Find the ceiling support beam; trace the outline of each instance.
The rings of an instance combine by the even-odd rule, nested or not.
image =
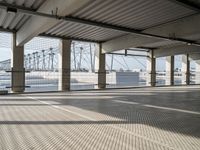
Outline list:
[[[189,57],[190,60],[195,60],[193,61],[197,60],[200,60],[200,53],[196,53],[194,54],[190,54]]]
[[[200,6],[199,6],[192,2],[187,0],[168,0],[170,1],[183,6],[190,9],[195,11],[200,12]]]
[[[21,7],[3,2],[0,3],[0,8],[5,9],[8,11],[13,11],[11,12],[26,14],[31,17],[16,33],[17,38],[16,38],[18,47],[19,46],[23,45],[26,43],[34,37],[38,36],[41,33],[43,33],[53,27],[60,23],[62,21],[59,16],[66,16],[76,11],[86,4],[92,0],[81,0],[83,1],[77,0],[57,0],[55,3],[55,0],[46,0],[40,7],[37,11],[32,9],[28,9],[20,6]],[[55,12],[53,14],[52,10],[53,11]]]
[[[103,41],[97,41],[86,39],[77,38],[71,37],[60,36],[48,34],[41,33],[43,34],[39,34],[39,36],[44,37],[55,38],[67,40],[72,40],[76,41],[89,42],[96,43],[100,43]]]
[[[129,54],[115,53],[110,52],[105,54],[117,55],[126,56],[140,57],[148,57],[150,56],[144,55],[139,55],[133,54]]]
[[[145,37],[151,38],[152,37],[159,39],[174,41],[180,42],[184,44],[188,44],[189,43],[191,44],[200,46],[200,43],[198,43],[194,41],[189,40],[180,38],[171,37],[156,35],[144,32],[140,31],[142,30],[137,30],[135,29],[118,26],[105,23],[89,20],[79,18],[75,17],[67,16],[63,17],[63,16],[49,14],[41,12],[38,12],[34,10],[26,9],[24,7],[20,7],[6,3],[2,2],[0,2],[0,8],[8,8],[17,9],[17,11],[23,13],[33,16],[43,17],[51,19],[55,19],[59,21],[60,20],[64,21],[71,22],[79,23],[104,28],[120,31],[128,33],[133,33],[131,34],[139,35]],[[52,20],[52,24],[55,24],[53,20]],[[50,27],[49,25],[48,27]]]
[[[0,32],[4,32],[15,33],[17,31],[9,29],[5,29],[1,27],[0,28]]]
[[[165,36],[169,36],[194,40],[198,40],[198,39],[200,31],[199,25],[200,27],[200,14],[179,20],[178,21],[155,27],[145,30],[142,32],[158,35]],[[126,35],[121,37],[110,40],[111,41],[104,42],[102,46],[105,52],[112,52],[112,51],[124,49],[136,47],[150,48],[154,48],[154,49],[171,45],[171,46],[175,45],[196,46],[200,47],[198,45],[188,43],[184,43],[173,41],[165,40],[161,40],[157,38],[146,38],[141,36],[127,35]]]
[[[125,35],[115,39],[111,40],[107,42],[104,42],[102,46],[104,54],[105,53],[106,53],[119,50],[131,48],[134,48],[142,46],[146,44],[156,43],[162,41],[162,40],[155,38],[150,38],[139,36],[139,37],[134,35],[128,34],[130,35]]]
[[[168,47],[156,49],[154,53],[154,55],[156,58],[160,57],[171,56],[185,54],[189,54],[200,53],[200,47],[196,46],[189,45],[191,46],[186,45],[182,45],[180,46]]]
[[[37,36],[52,38],[64,39],[69,40],[80,41],[85,42],[100,43],[104,41],[97,41],[91,40],[87,39],[89,40],[85,39],[77,38],[70,37],[58,36],[47,34],[40,34]],[[16,33],[16,30],[6,29],[5,29],[1,27],[0,28],[0,32],[15,33]]]

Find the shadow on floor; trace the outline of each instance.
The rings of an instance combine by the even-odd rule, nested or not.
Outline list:
[[[200,138],[200,130],[199,126],[200,122],[200,115],[194,114],[190,114],[186,112],[182,112],[145,107],[141,104],[149,104],[157,106],[175,108],[179,109],[195,111],[200,112],[200,99],[199,101],[200,93],[198,90],[178,93],[174,92],[152,91],[150,91],[148,96],[142,93],[149,93],[140,91],[134,95],[134,89],[132,94],[128,93],[128,96],[126,92],[120,92],[120,89],[114,92],[110,91],[111,92],[106,91],[105,93],[101,91],[101,95],[97,99],[93,99],[95,93],[86,92],[87,94],[82,93],[74,95],[66,95],[62,93],[60,95],[55,93],[54,95],[55,99],[39,99],[42,101],[46,101],[53,105],[57,105],[64,108],[67,106],[71,106],[85,110],[98,113],[112,117],[117,118],[123,121],[113,121],[109,120],[101,121],[0,121],[0,125],[7,124],[7,125],[16,124],[32,124],[36,125],[43,124],[51,124],[55,125],[62,124],[68,125],[67,124],[106,124],[142,124],[147,125],[171,132],[183,134]],[[6,106],[47,106],[44,104],[6,104]],[[115,100],[134,102],[141,103],[139,104],[132,104],[116,103]],[[42,97],[49,96],[48,94],[32,94],[31,97]],[[55,97],[63,96],[67,99],[60,99]],[[102,98],[102,96],[111,96],[111,98]],[[88,99],[80,98],[85,96],[89,97]],[[70,99],[70,96],[73,96],[73,99]],[[1,104],[0,106],[5,106],[5,104]],[[12,99],[8,100],[12,102]],[[17,101],[13,99],[13,101]]]

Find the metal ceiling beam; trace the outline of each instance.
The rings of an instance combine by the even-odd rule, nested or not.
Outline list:
[[[132,51],[145,52],[149,52],[149,49],[145,48],[146,49],[138,48],[127,48],[129,49],[124,49],[128,51]]]
[[[148,27],[143,30],[143,31],[146,30],[153,28],[160,27],[158,26],[166,25],[170,23],[173,23],[179,21],[183,19],[187,19],[187,18],[195,16],[199,14],[198,12],[193,14],[192,14],[182,17],[172,20],[162,23],[161,23],[154,25]]]
[[[164,47],[157,49],[154,51],[154,55],[156,58],[161,57],[171,56],[176,55],[187,54],[196,53],[200,53],[200,51],[199,47],[195,46],[181,45],[176,45],[178,46],[168,47]]]
[[[75,17],[67,16],[62,18],[62,19],[66,21],[79,23],[88,25],[100,27],[110,29],[124,32],[131,33],[139,35],[146,37],[152,37],[165,40],[177,41],[185,44],[192,44],[200,46],[200,43],[197,43],[194,41],[189,40],[180,38],[168,37],[161,36],[152,34],[144,33],[143,34],[142,30],[138,30],[130,28],[123,27],[109,24],[95,21],[83,19]]]
[[[119,55],[125,56],[129,56],[142,57],[150,57],[146,55],[142,55],[130,54],[116,53],[108,52],[110,53],[104,53],[106,54]]]
[[[100,43],[104,41],[98,41],[86,39],[84,39],[72,37],[59,36],[47,34],[41,34],[38,36],[47,37],[54,38],[65,39],[70,40],[81,41],[85,42]],[[0,32],[1,32],[16,33],[16,30],[6,29],[5,29],[1,27],[0,28]]]
[[[146,37],[150,37],[166,40],[175,41],[180,42],[184,44],[191,44],[195,45],[200,46],[200,43],[198,43],[194,41],[189,40],[180,38],[166,37],[152,34],[144,33],[140,30],[130,28],[114,25],[109,24],[95,21],[89,20],[84,19],[75,17],[68,16],[62,17],[64,16],[60,16],[43,13],[38,12],[32,9],[27,8],[20,6],[18,6],[10,4],[4,2],[0,2],[0,8],[7,9],[9,8],[16,9],[18,13],[19,12],[33,16],[38,16],[50,18],[61,20],[69,22],[73,22],[87,25],[96,26],[98,27],[110,29],[123,32],[135,34]]]
[[[115,30],[129,33],[133,33],[140,34],[142,30],[139,30],[125,27],[114,25],[109,24],[95,21],[84,19],[76,17],[68,16],[60,18],[66,21],[78,23],[83,24],[94,26],[100,27],[102,28],[106,28]]]
[[[4,32],[15,33],[16,31],[17,30],[6,29],[2,27],[0,27],[0,32]]]
[[[0,7],[3,8],[7,8],[5,9],[9,8],[18,9],[28,11],[36,11],[36,9],[26,7],[17,5],[10,4],[5,2],[0,2]]]
[[[170,1],[183,6],[190,9],[195,11],[200,12],[200,6],[196,4],[193,2],[186,0],[168,0]]]
[[[60,36],[48,34],[43,33],[38,35],[44,37],[56,38],[61,39],[72,40],[76,41],[89,42],[96,43],[100,43],[103,41],[97,41],[88,39],[84,39],[80,38],[72,37]]]

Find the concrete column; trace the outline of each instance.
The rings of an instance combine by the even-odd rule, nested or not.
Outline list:
[[[190,55],[186,54],[182,56],[182,70],[181,68],[182,76],[182,84],[184,84],[189,85],[190,83],[190,65],[189,56]]]
[[[12,74],[12,92],[17,93],[19,93],[24,92],[25,88],[25,77],[24,60],[24,46],[16,46],[16,34],[13,34],[12,47],[12,56],[11,60]]]
[[[58,89],[62,91],[69,91],[70,89],[70,80],[71,76],[70,78],[71,66],[71,40],[61,40],[59,44],[59,80]]]
[[[166,72],[165,85],[174,85],[174,56],[167,56],[166,59]]]
[[[95,70],[97,70],[98,74],[98,82],[97,84],[99,89],[103,89],[106,88],[106,67],[105,69],[106,65],[106,58],[104,53],[102,53],[102,44],[99,44],[99,46],[96,50],[95,65]]]
[[[200,84],[200,60],[195,60],[195,84]]]
[[[156,84],[156,58],[154,56],[154,52],[152,49],[149,53],[149,57],[147,59],[147,85],[150,86],[155,86]]]

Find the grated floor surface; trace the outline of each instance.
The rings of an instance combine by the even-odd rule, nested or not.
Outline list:
[[[200,86],[189,86],[187,87],[170,87],[127,89],[117,89],[113,90],[72,92],[29,94],[16,95],[0,96],[0,149],[3,150],[200,150]]]

